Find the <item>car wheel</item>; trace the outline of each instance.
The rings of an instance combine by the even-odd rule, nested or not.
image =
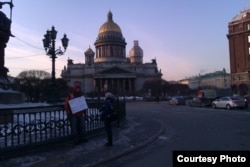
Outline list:
[[[231,108],[231,107],[228,103],[226,106],[226,109],[230,110]]]
[[[212,104],[212,108],[216,109],[217,108],[215,104]]]

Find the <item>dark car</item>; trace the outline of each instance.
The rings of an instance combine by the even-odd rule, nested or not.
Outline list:
[[[210,99],[202,97],[194,97],[193,99],[189,101],[188,105],[190,106],[201,107],[210,107],[211,105],[212,104]]]
[[[245,95],[244,97],[245,107],[247,108],[249,106],[250,102],[250,95]]]
[[[169,100],[169,104],[172,105],[185,105],[185,98],[182,96],[174,96]]]
[[[149,102],[155,101],[155,98],[151,96],[146,96],[142,98],[144,99],[142,100]]]

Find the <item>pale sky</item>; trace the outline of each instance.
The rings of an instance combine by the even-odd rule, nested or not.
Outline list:
[[[12,13],[12,25],[11,30],[15,37],[10,39],[5,50],[5,66],[10,69],[8,74],[14,77],[24,70],[32,70],[34,69],[43,70],[51,73],[51,59],[45,53],[42,42],[43,37],[47,30],[54,25],[57,32],[56,49],[61,46],[61,39],[65,32],[70,40],[68,48],[64,55],[60,56],[56,59],[56,77],[59,78],[63,67],[67,65],[67,58],[73,59],[74,63],[84,63],[85,59],[84,52],[90,47],[95,51],[94,43],[98,35],[99,28],[107,19],[107,14],[109,10],[113,13],[113,19],[120,27],[127,43],[126,50],[126,56],[133,45],[133,40],[138,40],[140,46],[144,52],[144,63],[156,58],[159,67],[163,74],[163,78],[167,80],[178,80],[193,76],[217,71],[224,68],[230,73],[228,40],[226,36],[228,32],[228,22],[241,11],[250,8],[250,4],[249,0],[122,0],[35,0],[13,0],[14,6]],[[10,18],[10,10],[8,5],[4,5],[2,9],[6,16]]]

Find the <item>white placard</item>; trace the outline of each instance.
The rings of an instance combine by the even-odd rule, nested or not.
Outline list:
[[[79,97],[69,100],[69,104],[72,112],[73,114],[84,110],[88,109],[88,107],[84,96],[80,96],[82,97]]]

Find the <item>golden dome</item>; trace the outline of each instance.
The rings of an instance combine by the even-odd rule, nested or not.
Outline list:
[[[107,21],[101,26],[99,30],[99,35],[100,33],[109,32],[115,32],[122,33],[120,27],[114,22],[112,18],[112,14],[111,11],[109,11],[107,17]]]

